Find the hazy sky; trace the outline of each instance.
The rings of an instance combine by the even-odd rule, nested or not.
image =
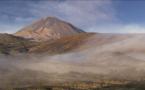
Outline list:
[[[86,31],[101,32],[106,32],[113,33],[111,32],[118,33],[144,33],[145,31],[145,0],[0,0],[0,31],[1,33],[5,32],[9,33],[13,33],[23,27],[40,18],[48,16],[54,16],[66,21],[70,22],[76,26]]]

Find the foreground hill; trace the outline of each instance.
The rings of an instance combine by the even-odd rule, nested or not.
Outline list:
[[[22,37],[31,39],[37,41],[42,41],[51,40],[58,39],[62,37],[76,34],[80,33],[84,33],[84,31],[83,31],[80,29],[79,29],[71,24],[67,22],[66,22],[54,17],[46,17],[48,18],[43,18],[23,28],[19,31],[14,34],[14,35]]]
[[[0,34],[0,54],[7,54],[5,55],[16,53],[24,53],[28,52],[29,48],[32,48],[30,47],[34,46],[35,43],[29,40],[19,37],[8,34]]]

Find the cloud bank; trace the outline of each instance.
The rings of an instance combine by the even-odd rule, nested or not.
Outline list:
[[[112,4],[110,0],[106,1],[105,0],[89,1],[90,0],[80,1],[82,0],[75,1],[65,0],[67,1],[56,2],[52,1],[40,2],[36,4],[31,4],[29,5],[33,7],[30,10],[30,12],[33,12],[31,13],[38,16],[36,17],[49,16],[55,16],[65,20],[71,22],[76,25],[78,26],[89,27],[93,25],[97,25],[95,24],[99,22],[107,21],[111,20],[115,18],[115,15],[113,13],[113,8],[111,7],[111,3]],[[45,11],[47,12],[44,12]]]

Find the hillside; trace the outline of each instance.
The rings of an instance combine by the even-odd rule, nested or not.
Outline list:
[[[27,50],[33,46],[36,46],[34,45],[35,43],[26,39],[19,37],[8,34],[0,34],[0,54],[6,54],[7,55],[17,53],[25,53],[29,51]]]
[[[74,51],[79,51],[87,49],[96,48],[102,46],[107,46],[107,45],[115,43],[121,41],[126,40],[126,39],[134,37],[136,35],[126,35],[122,34],[120,35],[112,34],[94,33],[81,33],[77,34],[68,36],[61,37],[60,39],[50,40],[38,42],[30,40],[31,39],[27,39],[20,37],[15,36],[8,34],[1,34],[0,37],[0,41],[1,47],[0,45],[1,51],[1,53],[6,54],[23,53],[27,53],[32,54],[30,53],[41,54],[45,54],[43,53],[50,54],[57,54],[69,52]]]
[[[0,48],[1,54],[6,54],[6,55],[19,53],[19,54],[23,53],[27,53],[31,54],[32,53],[39,54],[37,53],[42,54],[47,53],[48,55],[53,54],[58,54],[68,52],[70,52],[77,49],[77,48],[82,46],[87,40],[88,39],[96,34],[94,33],[82,33],[78,34],[70,36],[62,37],[62,38],[50,41],[49,40],[47,41],[38,42],[32,41],[31,40],[20,37],[15,36],[8,34],[0,34]]]
[[[84,45],[82,44],[86,43],[87,39],[93,36],[94,35],[96,34],[94,33],[81,33],[79,34],[78,34],[70,36],[63,37],[59,39],[51,41],[51,42],[48,41],[42,42],[37,46],[30,49],[29,53],[46,53],[53,54],[60,53],[69,52],[73,50],[79,48],[77,47]]]

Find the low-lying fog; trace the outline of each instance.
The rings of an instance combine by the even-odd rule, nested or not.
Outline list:
[[[118,49],[109,49],[93,48],[91,49],[85,50],[80,52],[76,52],[58,55],[49,56],[47,55],[27,55],[11,56],[7,56],[1,55],[0,58],[0,87],[10,87],[38,85],[46,85],[55,83],[59,82],[72,81],[81,81],[79,80],[88,81],[93,81],[101,79],[110,79],[135,80],[139,80],[145,78],[145,67],[144,69],[145,63],[143,53],[144,52],[129,52],[121,51],[121,49],[117,50]],[[143,58],[138,58],[136,57],[140,57],[141,54]],[[116,43],[113,47],[115,48]]]

